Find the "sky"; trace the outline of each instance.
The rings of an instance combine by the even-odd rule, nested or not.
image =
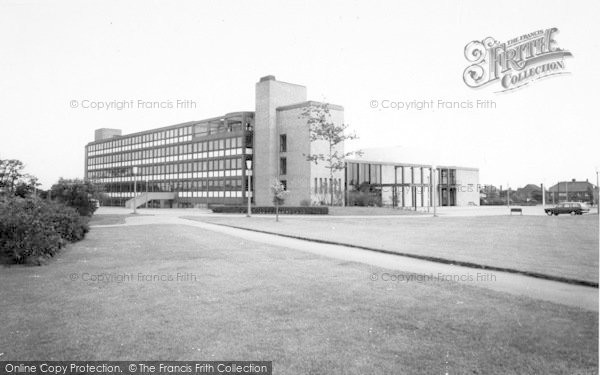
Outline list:
[[[45,189],[60,178],[82,178],[84,171],[84,145],[93,140],[95,128],[121,128],[124,134],[241,111],[254,111],[254,85],[262,76],[275,75],[278,80],[306,85],[309,99],[344,105],[345,121],[361,138],[347,145],[351,149],[390,148],[396,160],[480,168],[480,183],[518,187],[530,183],[551,185],[560,180],[596,180],[596,168],[600,167],[600,127],[597,120],[600,52],[598,40],[600,1],[512,1],[492,2],[470,1],[250,1],[22,1],[2,0],[0,8],[0,159],[15,158],[24,161],[28,173],[36,175]],[[497,94],[499,85],[473,89],[463,83],[463,72],[469,64],[463,53],[467,43],[491,36],[503,42],[534,31],[553,27],[560,29],[555,38],[559,47],[570,51],[574,56],[565,60],[567,74],[539,80],[521,89]],[[391,109],[389,103],[434,101],[450,102],[494,101],[495,108],[481,109],[473,108]],[[94,103],[135,103],[129,108],[89,108]],[[147,108],[146,102],[171,103],[171,108]],[[177,101],[196,104],[177,107]]]

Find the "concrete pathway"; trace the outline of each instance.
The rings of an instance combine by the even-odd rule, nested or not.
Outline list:
[[[126,217],[126,224],[92,226],[92,228],[104,228],[134,225],[150,225],[155,224],[170,225],[186,225],[266,244],[288,248],[346,261],[358,262],[376,267],[370,274],[364,277],[372,282],[435,282],[451,279],[457,282],[498,291],[580,308],[597,312],[599,291],[597,288],[574,285],[509,273],[484,270],[438,263],[395,255],[379,253],[350,247],[316,243],[308,241],[249,231],[202,222],[184,219],[171,215]],[[400,272],[409,272],[414,274],[410,280]]]
[[[509,216],[510,212],[509,208],[505,206],[469,206],[465,207],[439,207],[436,214],[441,217],[466,217],[489,216]],[[148,215],[180,217],[187,216],[244,217],[246,214],[214,214],[211,210],[194,208],[155,209],[142,207],[137,209],[137,213]],[[384,219],[397,219],[430,218],[433,216],[433,210],[428,211],[422,211],[418,214],[392,215],[293,215],[294,218],[329,219],[341,219],[346,218],[359,219],[366,218],[371,220]],[[124,207],[107,207],[99,207],[97,214],[112,214],[123,215],[130,214],[132,210]],[[544,207],[540,206],[521,206],[524,216],[547,216],[544,211]],[[598,209],[594,206],[587,215],[592,215],[597,216]],[[256,217],[267,218],[273,217],[276,215],[266,215],[262,214]],[[550,204],[545,207],[551,207]]]

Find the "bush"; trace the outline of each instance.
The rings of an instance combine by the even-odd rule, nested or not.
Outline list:
[[[77,179],[70,180],[61,178],[58,182],[51,187],[51,192],[52,198],[65,205],[74,208],[83,216],[91,216],[97,208],[96,201],[93,200],[97,198],[104,199],[98,187],[90,182]]]
[[[317,207],[311,206],[307,207],[303,206],[302,207],[292,206],[279,206],[279,214],[302,215],[328,215],[328,207]],[[247,206],[215,206],[211,208],[214,213],[247,213]],[[252,207],[251,214],[275,214],[275,206],[259,206],[257,207]]]
[[[376,193],[372,192],[355,191],[351,191],[348,195],[348,206],[381,206],[382,204],[380,195]]]
[[[80,216],[76,210],[60,204],[29,198],[10,198],[0,202],[0,252],[4,258],[13,263],[24,263],[28,261],[52,256],[67,243],[82,239],[89,229],[86,218]]]
[[[311,202],[310,199],[304,199],[300,201],[300,206],[305,207],[311,206]]]
[[[58,234],[67,241],[72,242],[78,241],[84,238],[85,234],[89,231],[88,219],[80,215],[76,209],[59,204],[51,204],[53,209],[49,210],[47,217],[48,219],[53,225]]]

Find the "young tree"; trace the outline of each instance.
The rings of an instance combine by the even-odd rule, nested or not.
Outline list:
[[[276,178],[271,185],[271,191],[273,194],[273,202],[275,206],[276,216],[276,221],[279,222],[279,206],[283,204],[288,193],[282,183]]]
[[[357,135],[353,133],[347,135],[345,132],[348,128],[348,124],[337,124],[333,121],[328,103],[311,104],[304,108],[299,118],[306,119],[309,130],[310,138],[311,142],[320,141],[326,142],[328,154],[318,153],[305,154],[307,161],[312,162],[316,165],[320,162],[324,162],[327,169],[329,169],[329,174],[331,183],[327,185],[330,190],[330,204],[334,205],[334,189],[333,184],[335,172],[343,170],[345,166],[345,158],[352,155],[362,155],[362,151],[344,152],[339,150],[340,146],[347,140],[358,139]]]

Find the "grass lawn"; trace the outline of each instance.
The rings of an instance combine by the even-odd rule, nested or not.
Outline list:
[[[410,210],[403,210],[391,208],[381,207],[343,206],[345,207],[338,206],[329,207],[329,215],[337,216],[360,215],[380,216],[383,215],[423,215],[425,212],[418,212]]]
[[[548,217],[544,216],[497,216],[459,217],[371,218],[346,218],[322,217],[298,218],[282,215],[278,224],[273,218],[254,216],[250,219],[243,217],[196,217],[191,219],[220,223],[272,232],[319,239],[419,255],[423,255],[546,274],[588,281],[598,281],[598,232],[597,215]]]
[[[130,214],[94,214],[91,218],[89,224],[92,225],[110,225],[125,224],[126,218],[134,216],[147,216],[149,215],[137,214],[136,215]]]
[[[85,240],[68,247],[51,263],[42,267],[2,267],[0,274],[0,317],[0,350],[3,360],[195,360],[225,359],[272,360],[275,374],[364,374],[403,373],[410,374],[469,373],[473,374],[576,373],[596,373],[598,366],[598,317],[596,313],[450,282],[390,283],[369,281],[370,274],[381,270],[366,265],[335,260],[264,244],[254,243],[188,226],[153,225],[92,229]],[[138,281],[138,274],[176,277],[178,273],[189,276],[183,281]],[[113,282],[89,281],[90,276],[99,274],[112,275]]]

